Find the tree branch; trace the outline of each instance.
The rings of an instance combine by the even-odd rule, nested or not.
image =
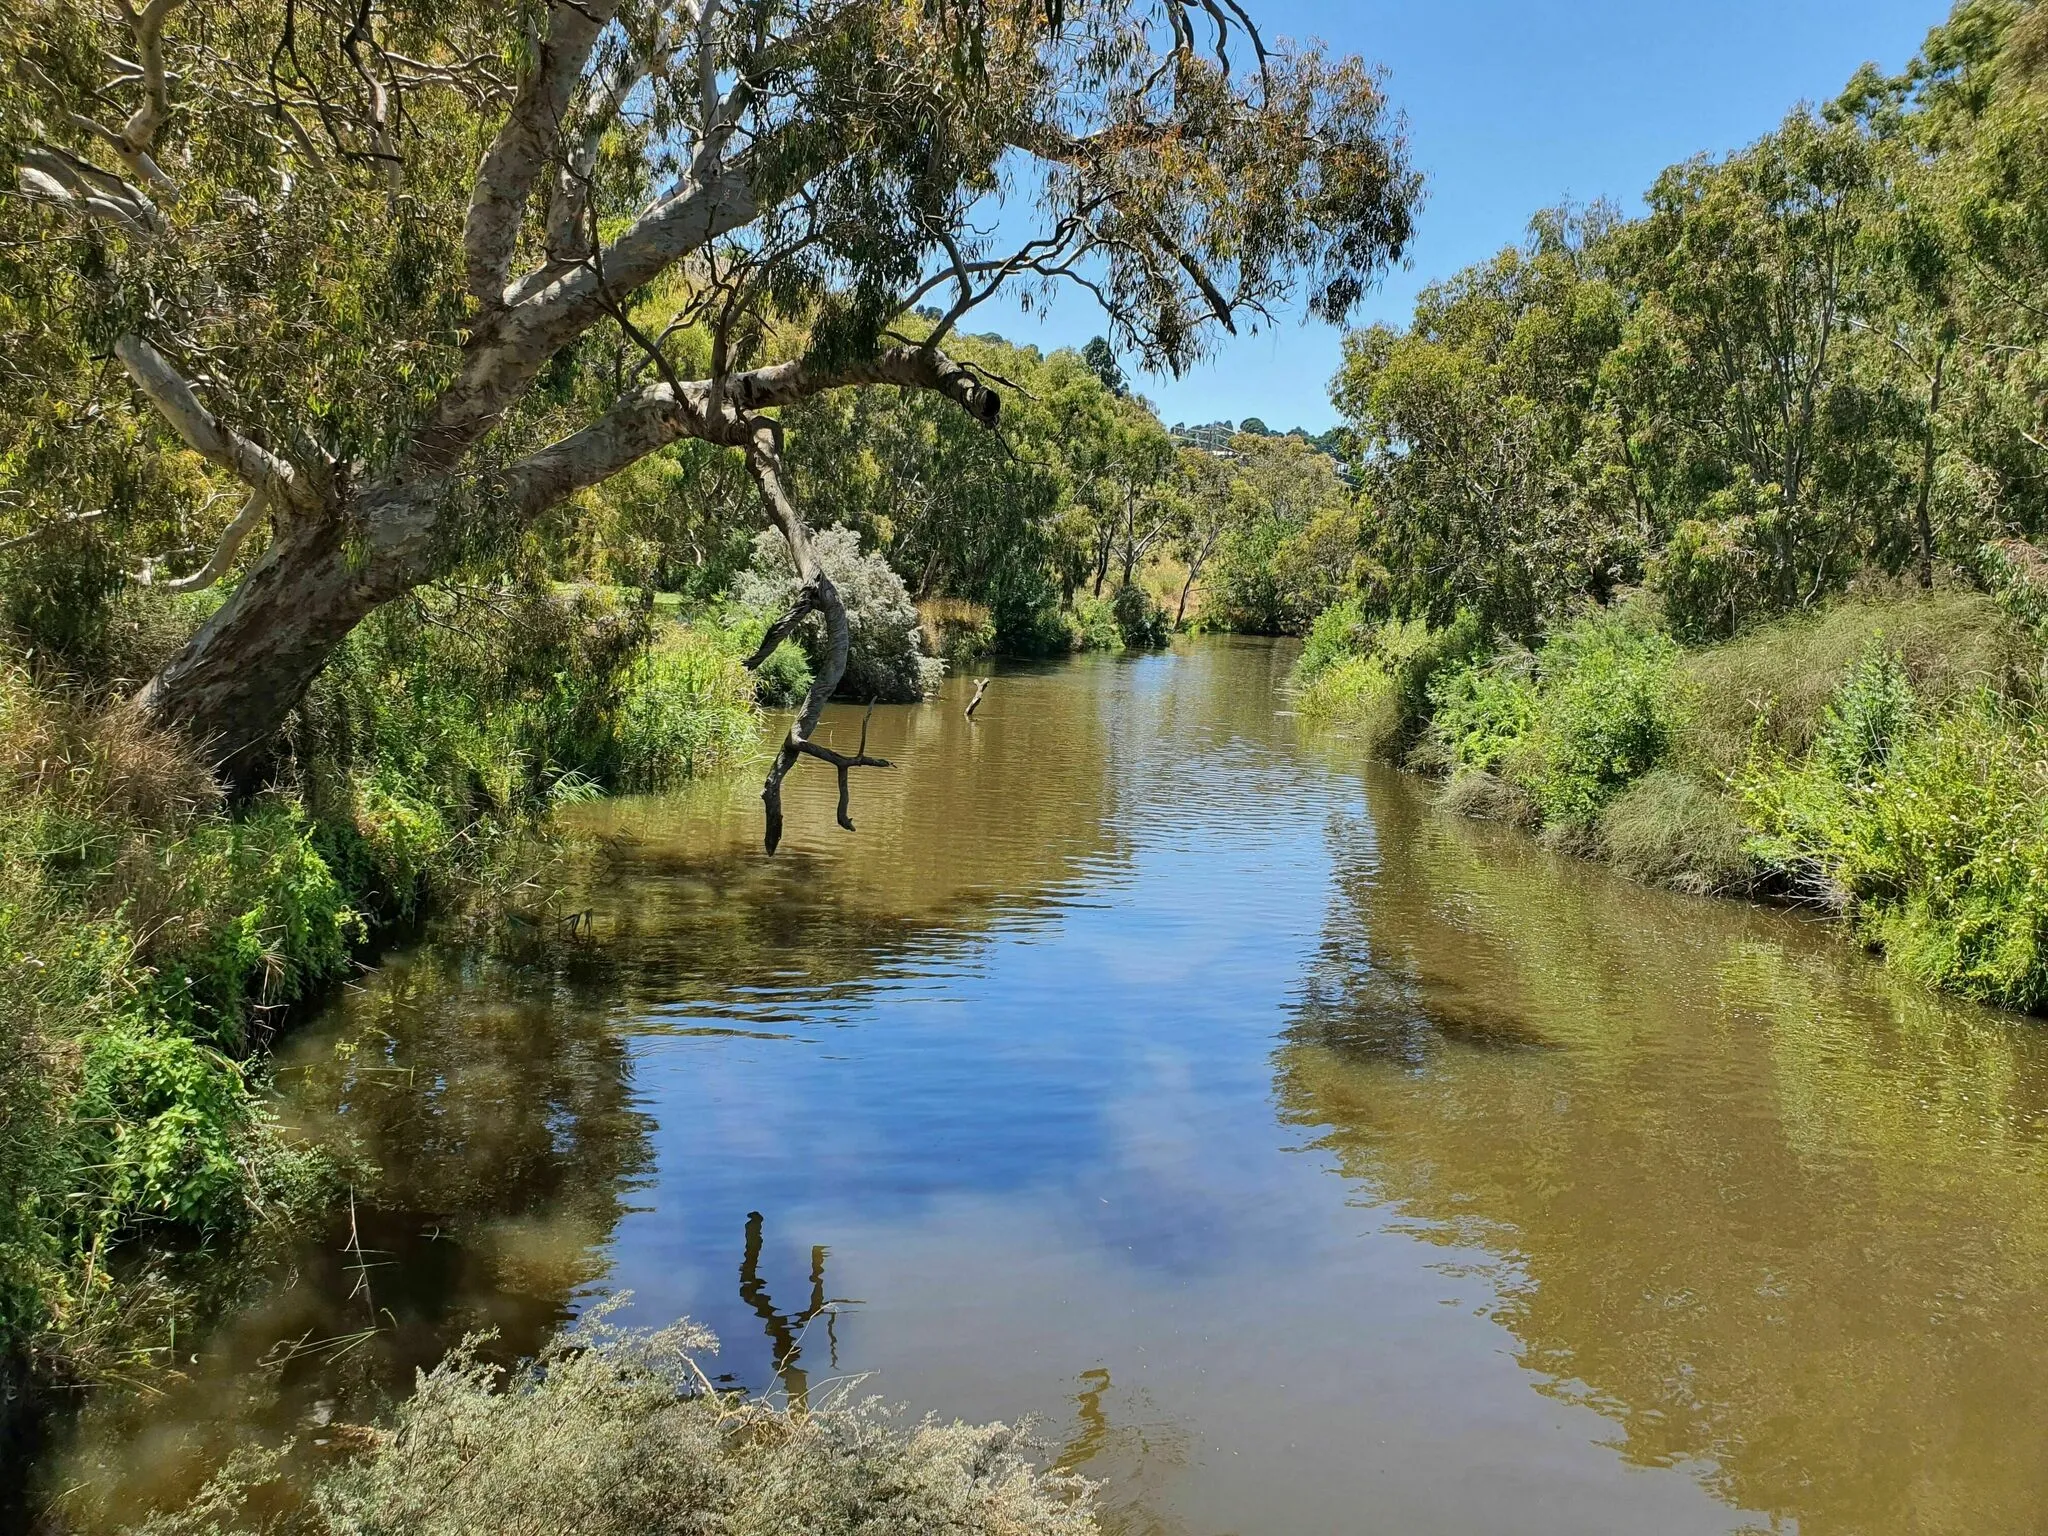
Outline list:
[[[725,383],[725,412],[711,414],[711,381],[684,381],[680,398],[669,383],[651,384],[624,397],[605,415],[510,467],[497,491],[517,519],[537,516],[574,491],[597,483],[668,444],[690,436],[731,446],[745,446],[734,416],[792,404],[828,390],[856,385],[891,384],[946,395],[986,427],[997,425],[1001,397],[966,368],[939,352],[907,346],[892,348],[870,360],[826,369],[796,360],[734,375]]]
[[[103,508],[53,518],[24,533],[0,541],[0,552],[5,552],[28,545],[55,530],[92,521],[104,516]]]
[[[464,228],[465,275],[470,296],[487,314],[507,304],[506,285],[524,211],[535,184],[555,159],[562,122],[596,41],[612,17],[616,0],[550,0],[548,28],[534,67],[520,85],[512,105],[477,173]]]
[[[749,671],[757,671],[794,631],[804,618],[816,611],[816,605],[809,591],[801,592],[792,608],[768,627],[755,651],[742,665]]]
[[[153,0],[139,13],[125,0],[119,6],[134,38],[145,97],[113,141],[115,151],[130,173],[156,186],[166,197],[175,198],[177,189],[151,156],[155,138],[171,111],[161,37],[169,16],[184,0]]]
[[[180,578],[155,583],[153,566],[147,563],[137,579],[143,586],[156,585],[167,591],[181,593],[203,590],[215,584],[225,572],[243,543],[261,522],[268,505],[268,490],[259,484],[251,489],[241,510],[224,531],[207,562],[199,570]]]
[[[313,499],[291,465],[226,427],[200,404],[188,383],[150,343],[132,332],[116,341],[112,351],[150,403],[190,448],[232,472],[247,485],[301,508],[313,505]]]
[[[784,823],[781,794],[784,779],[802,755],[822,755],[810,740],[825,707],[843,677],[850,650],[850,630],[843,601],[816,557],[802,519],[782,481],[778,425],[758,417],[742,424],[747,466],[768,513],[789,546],[801,591],[825,618],[826,648],[802,706],[790,725],[763,785],[765,851],[773,855],[780,843]],[[842,797],[841,824],[851,826]]]

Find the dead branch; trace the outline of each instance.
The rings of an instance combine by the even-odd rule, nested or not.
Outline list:
[[[965,710],[966,719],[972,720],[976,711],[981,703],[991,680],[988,676],[978,680],[972,697]]]
[[[839,794],[837,813],[838,824],[847,831],[857,830],[850,816],[850,770],[856,767],[892,768],[894,764],[886,759],[869,755],[867,751],[868,730],[874,706],[871,701],[863,720],[859,749],[855,754],[848,756],[808,740],[800,744],[800,752],[831,764],[837,770]]]
[[[764,417],[750,417],[736,423],[736,435],[742,435],[748,467],[770,517],[789,544],[801,591],[825,619],[826,639],[824,653],[802,707],[792,722],[763,785],[766,852],[774,854],[783,835],[782,783],[800,758],[807,755],[832,764],[840,776],[839,825],[851,831],[849,772],[853,767],[892,767],[886,760],[869,757],[865,750],[867,730],[864,722],[860,750],[849,758],[811,740],[825,706],[843,678],[850,650],[850,629],[843,600],[817,558],[800,514],[788,495],[781,473],[779,426]]]

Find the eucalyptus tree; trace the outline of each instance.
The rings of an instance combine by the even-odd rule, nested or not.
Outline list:
[[[786,484],[778,408],[848,385],[928,390],[996,428],[1000,384],[943,350],[960,319],[1006,285],[1081,283],[1101,301],[1118,346],[1159,367],[1185,366],[1213,329],[1254,321],[1300,290],[1312,314],[1339,320],[1407,242],[1418,183],[1373,72],[1313,48],[1268,47],[1234,0],[257,0],[230,6],[199,0],[29,0],[5,25],[4,149],[19,190],[0,218],[33,288],[14,305],[18,329],[84,372],[110,359],[127,383],[92,402],[96,412],[145,412],[239,491],[240,505],[185,586],[241,568],[233,592],[136,697],[147,717],[199,739],[230,772],[253,772],[329,653],[374,608],[497,548],[563,499],[679,439],[696,438],[737,454],[804,578],[799,610],[821,612],[832,637],[829,660],[777,757],[765,791],[773,847],[782,779],[801,755],[833,756],[809,739],[843,658],[845,619]],[[1035,227],[1014,249],[982,233],[990,202],[1028,204]],[[906,320],[921,305],[941,317],[912,336]]]
[[[1109,400],[1099,427],[1092,460],[1085,468],[1085,498],[1093,520],[1093,595],[1100,597],[1113,562],[1118,570],[1120,587],[1131,586],[1138,566],[1152,550],[1170,537],[1176,522],[1177,499],[1161,492],[1175,461],[1175,451],[1169,435],[1145,403],[1127,398]]]
[[[1178,631],[1185,623],[1190,598],[1207,565],[1227,536],[1250,521],[1259,509],[1259,499],[1247,480],[1233,472],[1229,459],[1198,448],[1179,448],[1176,492],[1180,509],[1175,526],[1175,546],[1187,570],[1174,608],[1173,627]]]

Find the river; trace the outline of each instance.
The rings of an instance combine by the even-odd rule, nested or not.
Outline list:
[[[179,1492],[237,1439],[293,1433],[317,1456],[468,1331],[515,1357],[607,1296],[635,1323],[697,1318],[724,1341],[713,1369],[746,1386],[809,1398],[853,1390],[952,1418],[1034,1418],[1051,1455],[1103,1482],[1111,1528],[1138,1536],[1325,1533],[2038,1532],[2048,1528],[2048,1037],[2038,1024],[1943,1002],[1893,979],[1825,926],[1788,914],[1662,894],[1429,808],[1428,787],[1303,730],[1287,710],[1285,645],[1217,638],[1158,655],[1002,671],[970,723],[959,678],[931,705],[875,711],[870,746],[900,766],[856,775],[853,835],[833,826],[831,774],[809,763],[793,779],[784,851],[761,856],[755,775],[579,809],[571,922],[528,923],[488,942],[444,932],[387,957],[288,1040],[277,1070],[280,1113],[365,1171],[335,1230],[222,1268],[214,1327],[177,1345],[183,1378],[151,1397],[100,1393],[59,1437],[45,1481],[88,1527]],[[835,709],[824,736],[850,746],[860,714]]]

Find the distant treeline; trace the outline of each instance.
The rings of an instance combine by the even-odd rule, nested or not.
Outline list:
[[[1795,111],[1778,130],[1726,159],[1693,158],[1658,177],[1638,218],[1601,204],[1539,213],[1525,242],[1426,290],[1407,330],[1376,326],[1351,335],[1334,395],[1355,434],[1371,515],[1364,584],[1386,610],[1442,622],[1462,608],[1527,639],[1574,605],[1644,583],[1663,595],[1673,627],[1688,637],[1730,633],[1751,619],[1811,606],[1873,568],[1930,584],[1941,562],[1970,561],[1991,538],[2039,532],[2048,502],[2048,8],[2009,0],[1966,0],[1896,77],[1866,65],[1832,102]]]

